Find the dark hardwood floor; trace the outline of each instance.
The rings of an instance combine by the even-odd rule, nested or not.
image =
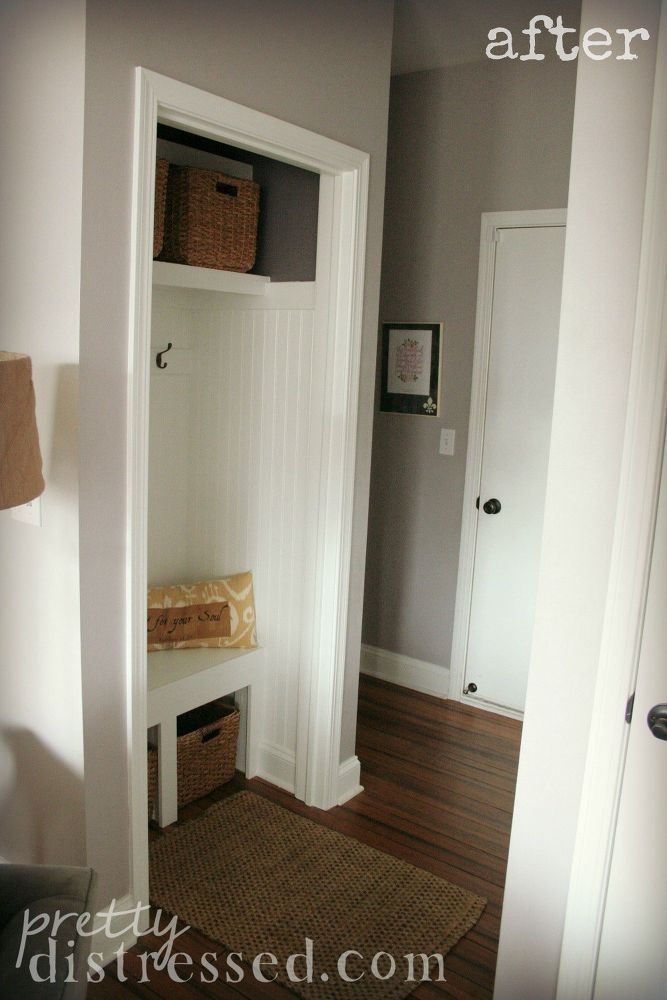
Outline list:
[[[448,701],[443,701],[364,676],[360,683],[357,752],[361,761],[364,792],[342,806],[324,813],[307,807],[288,794],[258,780],[246,781],[241,774],[221,790],[179,811],[179,823],[195,817],[217,800],[246,787],[324,825],[405,860],[487,898],[488,904],[478,924],[451,950],[445,961],[446,983],[421,983],[410,996],[418,1000],[440,997],[483,998],[492,996],[499,928],[520,738],[520,722]],[[180,985],[148,965],[149,981],[144,983],[139,952],[155,950],[164,941],[143,937],[140,947],[128,953],[123,964],[127,982],[119,982],[111,965],[102,983],[88,987],[91,1000],[132,996],[148,998],[222,998],[287,997],[290,993],[276,984],[258,984],[249,968],[242,982],[233,986],[221,981],[207,985],[195,974],[192,983]],[[191,928],[179,940],[178,950],[188,953],[195,962],[205,951],[216,951],[222,963],[225,951]],[[152,830],[151,837],[164,835]]]

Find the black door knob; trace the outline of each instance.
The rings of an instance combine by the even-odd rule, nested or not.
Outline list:
[[[648,712],[647,722],[652,734],[657,738],[663,740],[667,740],[667,704],[657,704]]]
[[[495,498],[493,498],[486,501],[483,505],[483,509],[485,513],[490,514],[498,514],[501,509],[501,504],[499,500]]]

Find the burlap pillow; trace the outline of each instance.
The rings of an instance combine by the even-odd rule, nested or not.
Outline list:
[[[223,578],[183,585],[153,586],[148,588],[148,651],[176,648],[203,647],[220,647],[249,648],[257,645],[252,573],[246,572]]]

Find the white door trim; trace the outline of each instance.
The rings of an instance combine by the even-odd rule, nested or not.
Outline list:
[[[304,525],[311,568],[308,608],[302,609],[305,626],[300,667],[296,792],[309,803],[325,809],[336,804],[339,793],[340,746],[351,546],[369,165],[369,154],[139,67],[136,72],[136,90],[128,367],[127,622],[127,737],[129,774],[131,897],[148,902],[148,866],[146,786],[146,641],[148,440],[152,247],[155,147],[157,120],[318,172],[321,176],[317,251],[316,328],[323,352],[312,394],[318,411],[311,421],[309,462],[311,467],[308,523]]]
[[[477,526],[475,502],[478,495],[482,468],[483,441],[493,298],[495,261],[498,230],[512,228],[564,226],[566,222],[566,211],[559,209],[482,213],[473,369],[461,537],[450,670],[450,699],[460,701],[513,718],[521,718],[523,713],[484,703],[481,699],[468,697],[463,692],[463,686],[467,651]]]
[[[557,990],[557,1000],[590,1000],[593,992],[629,732],[624,716],[626,704],[636,682],[659,491],[667,409],[667,232],[664,224],[667,217],[667,2],[663,0],[659,35],[634,337],[627,414],[615,531],[590,734],[565,921]],[[633,725],[644,725],[646,720],[635,718]]]

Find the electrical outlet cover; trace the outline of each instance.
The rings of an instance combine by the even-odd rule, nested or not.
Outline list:
[[[454,455],[455,435],[455,430],[451,429],[441,429],[440,440],[440,446],[439,450],[441,455]]]

